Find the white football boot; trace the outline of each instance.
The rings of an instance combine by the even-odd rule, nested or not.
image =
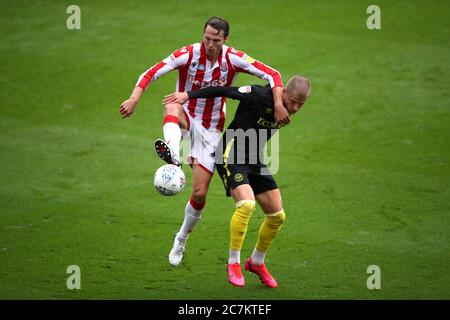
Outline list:
[[[185,251],[186,240],[182,240],[175,236],[174,243],[172,248],[169,254],[169,264],[175,267],[179,265],[182,260],[184,251]]]

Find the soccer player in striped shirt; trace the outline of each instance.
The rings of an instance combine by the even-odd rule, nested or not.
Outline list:
[[[227,21],[218,17],[212,17],[204,24],[204,33],[202,42],[189,45],[174,51],[170,56],[154,65],[140,76],[130,98],[124,101],[120,107],[120,112],[123,118],[131,116],[142,94],[151,82],[177,68],[179,74],[176,85],[176,91],[182,92],[217,86],[228,87],[232,85],[238,73],[242,72],[254,75],[267,81],[270,85],[273,95],[276,122],[285,125],[290,122],[289,114],[283,106],[282,95],[282,80],[278,71],[225,44],[229,31],[229,25]],[[190,100],[183,104],[170,103],[164,105],[164,123],[163,128],[164,140],[156,140],[155,147],[158,154],[165,162],[181,165],[179,147],[182,136],[181,128],[189,132],[191,140],[191,150],[188,156],[189,163],[192,167],[192,191],[191,196],[185,207],[184,221],[175,238],[172,249],[169,254],[169,263],[175,267],[181,262],[185,248],[186,240],[200,219],[202,211],[205,205],[207,192],[215,167],[214,153],[221,136],[225,122],[226,102],[226,97],[201,98]]]

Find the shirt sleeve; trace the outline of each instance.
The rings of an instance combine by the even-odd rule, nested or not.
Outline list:
[[[281,75],[278,71],[270,67],[259,61],[254,59],[243,52],[230,48],[229,56],[230,62],[233,66],[237,72],[242,72],[254,75],[264,80],[268,81],[272,89],[273,88],[278,86],[283,87]]]
[[[236,100],[243,101],[254,102],[258,102],[258,97],[254,92],[251,86],[237,87],[226,87],[216,86],[187,92],[189,99],[203,98],[226,97]]]
[[[173,52],[170,56],[154,65],[143,73],[140,76],[136,84],[136,87],[139,87],[145,90],[151,82],[156,80],[167,73],[175,69],[177,69],[185,65],[189,59],[189,56],[191,51],[189,47],[183,47]]]

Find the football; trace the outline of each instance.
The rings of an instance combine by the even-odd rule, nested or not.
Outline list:
[[[175,165],[171,164],[167,164],[162,166],[155,172],[154,179],[154,185],[157,191],[161,194],[165,196],[170,196],[175,195],[181,192],[184,188],[186,183],[184,171],[179,167]]]

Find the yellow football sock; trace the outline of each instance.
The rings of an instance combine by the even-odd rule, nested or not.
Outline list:
[[[236,203],[236,209],[231,219],[230,226],[230,249],[233,250],[240,251],[242,247],[247,229],[249,220],[251,216],[255,209],[255,200],[243,200]]]
[[[271,214],[267,214],[263,223],[260,228],[257,242],[256,247],[259,251],[263,252],[267,252],[271,245],[276,235],[281,228],[286,216],[283,209],[279,211]]]

